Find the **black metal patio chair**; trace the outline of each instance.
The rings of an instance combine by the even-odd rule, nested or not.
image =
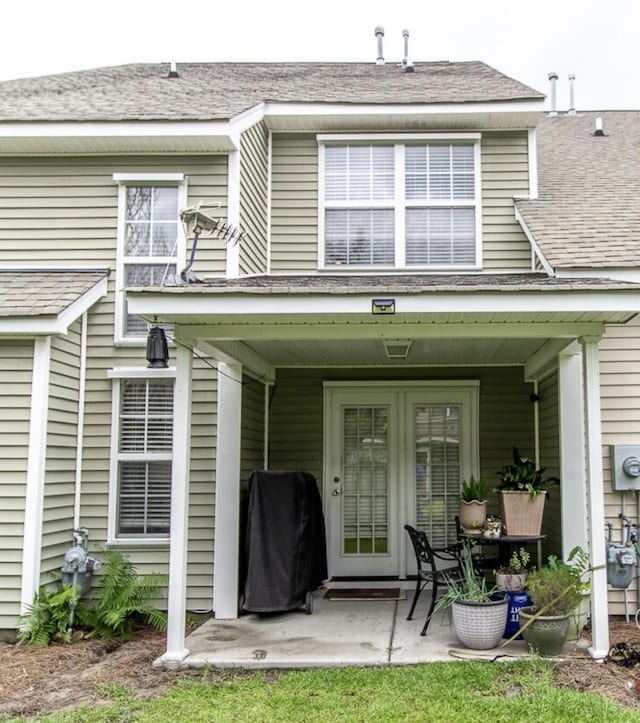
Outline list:
[[[420,636],[425,636],[432,617],[436,602],[439,587],[446,588],[448,579],[460,579],[460,556],[462,548],[462,543],[458,543],[439,548],[433,548],[425,532],[415,528],[405,523],[404,528],[408,533],[415,553],[417,569],[416,589],[407,620],[411,620],[412,616],[421,593],[428,584],[432,584],[432,591],[429,609]],[[439,561],[449,563],[448,565],[438,568]]]

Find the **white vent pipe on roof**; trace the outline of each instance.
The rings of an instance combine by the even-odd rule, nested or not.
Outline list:
[[[549,116],[557,116],[557,101],[556,90],[558,75],[556,72],[551,72],[547,75],[551,85],[550,100],[550,109]]]
[[[595,125],[594,136],[604,136],[603,123],[602,118],[600,117],[596,117],[595,121]]]
[[[568,76],[569,84],[569,93],[570,97],[568,115],[576,115],[575,98],[575,91],[574,87],[575,75],[571,74]]]
[[[171,62],[170,65],[170,69],[168,75],[169,78],[175,78],[179,77],[178,71],[177,70],[177,66],[176,62]]]
[[[383,52],[383,46],[384,28],[380,26],[375,28],[375,35],[377,39],[377,56],[376,65],[384,65],[385,63]]]
[[[404,40],[404,52],[402,62],[403,69],[407,72],[414,72],[413,65],[409,59],[408,46],[409,31],[406,28],[402,33]]]

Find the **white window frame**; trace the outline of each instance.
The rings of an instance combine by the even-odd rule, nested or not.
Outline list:
[[[183,173],[114,173],[113,179],[118,185],[117,240],[115,285],[116,283],[115,307],[114,342],[119,345],[144,346],[147,338],[137,336],[126,336],[124,327],[126,302],[125,273],[125,257],[124,253],[126,229],[126,191],[129,186],[175,186],[178,191],[178,209],[186,208],[187,202],[187,179]],[[186,248],[187,244],[182,224],[178,222],[177,233],[177,243],[175,260],[177,273],[186,265]],[[159,257],[155,259],[149,258],[147,263],[152,264],[164,263],[167,257]]]
[[[112,380],[112,402],[109,485],[107,540],[107,545],[156,545],[169,546],[170,540],[169,535],[163,536],[119,536],[117,532],[119,485],[118,480],[119,464],[121,457],[119,450],[121,380],[140,379],[154,380],[168,378],[174,380],[174,411],[175,409],[175,388],[176,368],[158,369],[149,369],[145,367],[117,367],[107,371],[107,377]],[[173,461],[173,449],[171,453],[157,453],[156,459],[164,461]],[[153,453],[146,453],[144,459],[149,459]]]
[[[481,133],[406,133],[402,134],[318,134],[316,138],[318,143],[318,269],[325,272],[384,271],[447,271],[452,273],[464,271],[478,271],[482,269],[482,228]],[[357,208],[359,206],[370,208],[394,208],[395,265],[358,265],[338,266],[325,264],[325,211],[327,207]],[[407,208],[440,207],[475,207],[475,264],[406,265],[405,216]],[[433,142],[474,144],[474,198],[473,202],[458,200],[408,201],[405,197],[405,166],[404,159],[406,145]],[[395,194],[392,205],[387,201],[326,202],[325,197],[325,150],[328,145],[358,145],[370,145],[377,144],[394,146],[395,168]]]

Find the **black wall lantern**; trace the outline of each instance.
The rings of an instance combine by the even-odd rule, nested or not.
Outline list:
[[[148,368],[168,368],[169,353],[167,339],[164,330],[157,325],[150,328],[148,332],[146,358],[148,362]]]

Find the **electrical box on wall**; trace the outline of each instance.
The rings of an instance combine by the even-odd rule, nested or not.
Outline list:
[[[640,491],[640,444],[638,445],[611,445],[612,481],[614,490],[618,491],[633,490]]]

